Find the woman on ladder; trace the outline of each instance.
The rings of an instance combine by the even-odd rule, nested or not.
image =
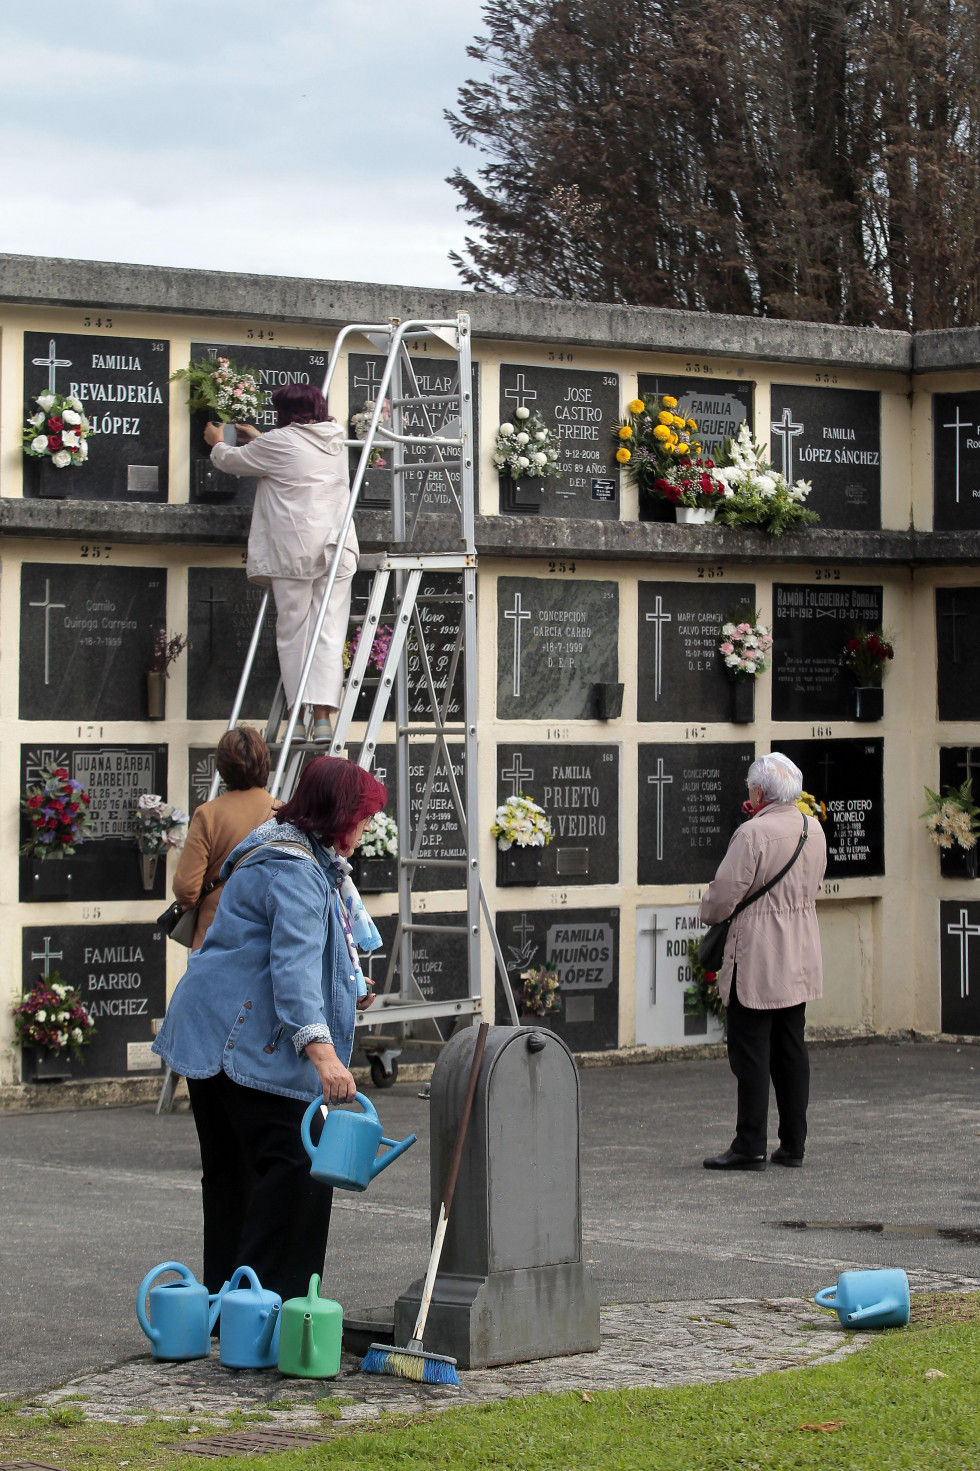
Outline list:
[[[272,590],[277,610],[276,639],[287,707],[294,705],[301,675],[350,495],[343,430],[329,415],[322,393],[312,384],[295,384],[277,388],[271,396],[278,427],[263,435],[252,425],[237,425],[238,447],[223,443],[223,425],[207,424],[204,432],[215,468],[230,475],[258,477],[249,537],[246,570],[249,581]],[[324,743],[332,737],[332,716],[339,706],[343,680],[342,653],[348,629],[352,580],[358,557],[357,537],[351,524],[303,698],[313,708],[313,740]]]

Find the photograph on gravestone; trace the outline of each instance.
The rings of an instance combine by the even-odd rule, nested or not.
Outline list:
[[[980,525],[980,392],[965,392],[957,394],[933,394],[932,399],[933,437],[933,525],[936,530],[977,529]]]
[[[614,581],[554,580],[520,577],[499,577],[497,585],[497,718],[595,719],[598,683],[618,681],[619,589]]]
[[[90,824],[84,840],[71,858],[53,861],[71,864],[73,902],[161,899],[166,895],[166,864],[158,864],[153,890],[143,889],[134,825],[138,797],[145,792],[166,796],[168,779],[168,749],[166,745],[71,745],[34,743],[20,747],[21,791],[40,781],[40,768],[50,765],[68,770],[72,779],[81,783],[91,798],[89,808]],[[20,902],[32,902],[32,858],[20,855]],[[22,818],[21,843],[30,837],[26,819]]]
[[[560,476],[515,480],[500,476],[500,512],[520,515],[535,514],[570,518],[619,519],[620,475],[612,433],[622,414],[618,373],[579,370],[572,367],[504,364],[500,367],[500,423],[515,422],[515,409],[526,408],[539,417],[560,445]]]
[[[698,917],[698,907],[693,906],[641,907],[637,909],[636,984],[636,1041],[638,1045],[667,1046],[722,1041],[722,1025],[707,1012],[694,984],[691,957],[707,927]]]
[[[573,1052],[612,1050],[619,1045],[619,934],[620,910],[615,908],[497,911],[495,926],[512,988],[520,988],[522,972],[543,967],[558,973],[560,1010],[543,1017],[528,1013],[521,1024],[555,1031]],[[495,966],[495,1003],[497,1024],[509,1025],[509,1015],[499,972]]]
[[[718,650],[722,626],[733,611],[744,607],[754,614],[756,591],[754,583],[727,584],[704,580],[695,582],[638,582],[637,718],[641,721],[729,721],[731,717],[731,683]]]
[[[104,721],[142,721],[147,719],[147,674],[152,661],[154,642],[166,616],[166,568],[111,566],[100,558],[81,565],[24,562],[21,569],[19,712],[20,719]],[[83,546],[83,555],[108,549]]]
[[[834,584],[774,583],[773,592],[772,716],[773,720],[848,719],[850,695],[855,686],[853,678],[839,663],[846,643],[859,625],[872,630],[882,624],[883,587]]]
[[[24,456],[24,497],[51,495],[74,500],[166,502],[168,497],[170,343],[146,338],[89,336],[84,334],[24,332],[24,419],[40,411],[35,398],[48,392],[79,399],[89,423],[87,463],[42,476],[41,466],[50,472],[50,460]]]
[[[980,803],[980,746],[940,747],[938,784],[930,780],[928,785],[943,794],[948,787],[960,788],[967,779],[971,781],[974,801]],[[968,860],[968,851],[955,843],[950,849],[935,848],[939,858],[939,869],[943,878],[974,878],[977,873],[976,861],[980,856],[976,849],[972,850],[972,862]],[[922,810],[925,810],[927,800],[923,793]]]
[[[465,912],[427,912],[416,915],[416,923],[447,926],[447,932],[442,934],[427,930],[413,934],[413,974],[416,985],[409,988],[410,998],[417,1004],[420,999],[437,1001],[461,999],[468,995],[465,933],[448,932],[467,923]],[[361,957],[364,974],[373,980],[378,996],[384,992],[385,980],[394,946],[398,919],[397,915],[373,916],[383,942],[380,949]],[[447,1041],[459,1025],[467,1025],[467,1018],[449,1017],[412,1022],[410,1026],[418,1037],[432,1041]],[[399,1063],[423,1062],[434,1063],[439,1052],[431,1046],[413,1048],[411,1039],[404,1039]],[[397,1035],[401,1028],[389,1017],[383,1017],[380,1008],[376,1006],[383,1035]],[[400,967],[396,952],[394,991],[400,988]],[[354,1066],[359,1060],[355,1051]]]
[[[509,796],[526,795],[544,809],[552,826],[552,842],[537,850],[542,860],[541,883],[559,886],[588,886],[619,881],[620,812],[619,789],[619,745],[570,744],[561,742],[553,744],[497,744],[497,804],[503,804]]]
[[[938,719],[951,721],[980,719],[980,591],[980,587],[936,587],[937,697]]]
[[[329,354],[327,350],[268,346],[255,342],[243,344],[220,344],[192,342],[190,346],[190,361],[216,363],[219,357],[228,358],[238,368],[251,374],[263,392],[269,395],[278,387],[296,383],[322,386]],[[240,477],[220,472],[211,465],[209,448],[203,439],[204,428],[210,417],[205,411],[190,415],[189,499],[193,503],[214,503],[250,506],[254,501],[256,478]],[[255,422],[262,433],[275,428],[278,419],[268,397],[264,409]],[[186,413],[186,386],[179,384],[181,399]],[[267,340],[276,334],[274,329],[266,334]]]
[[[792,484],[801,479],[813,483],[806,507],[819,513],[821,527],[860,530],[881,528],[881,424],[880,393],[864,390],[772,384],[770,395],[770,438],[772,463]]]
[[[939,954],[940,964],[941,1030],[944,1034],[978,1036],[980,1032],[980,901],[944,900],[939,903]]]
[[[228,719],[241,678],[264,589],[249,583],[244,568],[214,567],[192,567],[188,569],[188,612],[187,623],[190,645],[187,656],[187,719]],[[264,728],[279,680],[279,665],[275,639],[276,606],[271,596],[240,718]]]
[[[698,426],[698,437],[704,456],[714,458],[728,440],[737,437],[742,424],[747,421],[753,427],[754,383],[748,380],[736,379],[707,379],[640,373],[638,380],[639,396],[670,395],[678,400],[677,414],[693,418]],[[640,501],[640,520],[671,521],[675,519],[674,508],[669,502],[643,495]]]
[[[76,987],[96,1027],[90,1042],[83,1048],[84,1062],[69,1061],[72,1076],[80,1080],[162,1073],[162,1060],[151,1051],[155,1021],[162,1020],[166,1005],[166,934],[154,924],[122,924],[68,925],[56,923],[22,929],[22,985],[26,991],[40,975],[47,978],[56,970],[64,983]]]
[[[458,395],[458,362],[454,359],[430,358],[422,352],[411,356],[415,380],[412,384],[403,366],[403,397],[432,397],[433,404],[404,407],[403,432],[414,436],[460,437],[459,402],[437,402]],[[430,445],[414,449],[404,446],[405,463],[419,466],[401,473],[405,484],[406,513],[411,516],[421,503],[421,514],[458,514],[459,477],[459,448],[448,447],[438,452]],[[350,418],[367,411],[366,405],[375,403],[386,360],[383,354],[348,353],[348,384]],[[372,465],[367,469],[357,505],[366,509],[390,509],[392,502],[392,450],[379,446]],[[472,364],[474,443],[478,445],[479,364]],[[350,450],[350,475],[352,484],[359,464],[359,451]],[[478,483],[478,456],[474,455],[474,481]],[[357,438],[354,427],[349,426],[348,438]]]
[[[403,847],[403,835],[399,832],[399,854],[409,855],[413,850],[431,773],[431,783],[424,837],[418,856],[446,860],[459,860],[451,868],[420,866],[415,871],[414,891],[422,893],[466,889],[465,844],[444,761],[440,752],[433,761],[435,741],[419,741],[410,745],[411,811],[411,830]],[[396,749],[393,744],[383,743],[377,746],[372,771],[385,786],[387,792],[386,813],[397,821],[397,768]],[[454,776],[461,799],[465,802],[465,759],[463,745],[450,743]],[[357,762],[360,752],[359,743],[351,742],[348,749],[351,760]]]
[[[802,772],[804,790],[826,805],[827,817],[824,826],[828,855],[826,878],[882,876],[885,872],[883,754],[883,739],[845,739],[776,741],[773,745],[797,764]]]
[[[732,834],[742,819],[741,807],[747,795],[745,778],[755,753],[752,743],[639,744],[638,877],[639,884],[707,883],[712,879],[726,851]]]

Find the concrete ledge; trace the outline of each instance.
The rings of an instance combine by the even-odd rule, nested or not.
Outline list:
[[[980,367],[980,328],[952,329],[920,332],[913,335],[913,369],[915,373],[970,370]]]

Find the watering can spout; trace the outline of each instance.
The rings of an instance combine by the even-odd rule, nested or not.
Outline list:
[[[300,1357],[303,1367],[309,1371],[313,1369],[315,1360],[314,1337],[312,1314],[308,1311],[304,1316],[300,1350]]]
[[[869,1318],[892,1313],[900,1306],[897,1299],[887,1298],[868,1307],[860,1307],[846,1314],[846,1320],[848,1324],[858,1323]]]
[[[264,1356],[277,1350],[277,1345],[279,1324],[280,1302],[275,1302],[272,1307],[256,1342],[256,1353],[260,1356]]]
[[[375,1177],[384,1169],[416,1142],[417,1135],[413,1134],[400,1141],[395,1141],[382,1137],[380,1143],[389,1146],[388,1153],[375,1159],[371,1167],[371,1178]]]

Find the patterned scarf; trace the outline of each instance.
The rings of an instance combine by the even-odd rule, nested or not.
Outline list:
[[[367,911],[351,877],[352,870],[350,865],[332,846],[323,850],[330,864],[340,877],[340,882],[333,892],[336,897],[339,918],[345,937],[357,987],[358,998],[365,996],[371,983],[364,976],[356,950],[370,952],[382,947],[382,939],[373,921]]]

